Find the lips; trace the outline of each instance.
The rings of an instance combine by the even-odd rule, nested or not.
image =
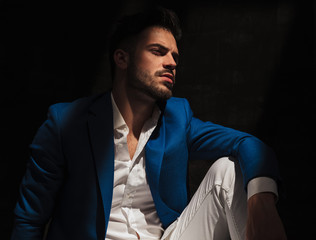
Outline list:
[[[173,84],[174,84],[174,78],[173,74],[169,73],[165,73],[159,76],[166,78],[167,81]]]

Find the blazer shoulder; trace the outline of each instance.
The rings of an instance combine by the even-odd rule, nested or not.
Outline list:
[[[170,98],[167,102],[167,106],[170,107],[182,107],[186,109],[191,109],[190,106],[190,105],[187,99],[185,98],[174,97]]]
[[[187,99],[183,98],[173,97],[167,101],[166,108],[165,110],[167,114],[170,114],[176,117],[178,117],[183,118],[184,116],[188,119],[192,118],[193,113],[190,107],[190,105]]]
[[[108,94],[104,94],[92,95],[94,96],[85,97],[77,99],[72,102],[63,102],[54,104],[50,106],[48,111],[48,115],[49,119],[51,117],[56,118],[58,122],[65,123],[71,121],[77,121],[83,118],[86,119],[90,110],[91,106],[95,105],[96,102],[103,98]]]
[[[189,104],[187,99],[185,98],[176,97],[172,97],[166,101],[168,102],[166,103],[171,104]]]

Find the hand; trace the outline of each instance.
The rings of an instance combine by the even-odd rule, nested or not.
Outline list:
[[[285,231],[283,225],[276,208],[275,203],[275,195],[272,193],[259,193],[254,195],[248,200],[247,207],[248,215],[247,219],[246,232],[246,240],[260,240],[262,239],[267,240],[283,240],[287,239]]]

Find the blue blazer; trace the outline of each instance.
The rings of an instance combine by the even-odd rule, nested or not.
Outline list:
[[[38,131],[31,145],[31,157],[24,177],[21,184],[19,197],[15,211],[16,216],[12,239],[42,239],[43,232],[46,224],[51,219],[47,239],[74,239],[79,240],[100,239],[104,240],[106,232],[111,206],[113,187],[114,162],[113,121],[110,93],[80,99],[72,103],[61,103],[50,106],[48,118]],[[159,218],[166,229],[181,213],[188,203],[187,179],[188,159],[207,159],[213,161],[223,156],[233,156],[239,160],[242,169],[245,187],[252,178],[260,176],[266,176],[278,179],[277,162],[273,151],[259,140],[248,134],[208,122],[203,122],[193,116],[187,100],[178,98],[172,98],[160,105],[162,112],[157,127],[145,147],[146,157],[146,168],[147,178]]]

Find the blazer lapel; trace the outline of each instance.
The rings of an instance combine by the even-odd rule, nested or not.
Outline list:
[[[173,210],[167,206],[165,202],[161,198],[159,190],[160,176],[162,164],[165,152],[166,123],[164,115],[164,111],[165,105],[162,105],[162,107],[160,106],[162,113],[160,119],[156,128],[149,140],[147,144],[145,149],[146,161],[146,168],[147,178],[155,204],[157,211],[158,215],[163,223],[163,227],[167,227],[171,222],[179,216],[179,213]]]
[[[113,128],[113,116],[110,93],[106,93],[108,94],[103,95],[91,106],[88,121],[91,145],[92,150],[95,163],[95,166],[103,204],[104,213],[105,219],[105,232],[106,230],[111,208],[113,190],[114,164],[114,151]]]
[[[158,193],[159,180],[162,161],[163,160],[165,145],[165,122],[164,113],[166,102],[164,101],[162,102],[158,102],[158,105],[161,111],[161,114],[159,120],[155,129],[146,145],[145,149],[146,161],[146,172],[150,187],[152,192]]]
[[[147,143],[145,148],[146,162],[146,170],[147,178],[156,207],[159,216],[162,221],[167,213],[168,213],[169,209],[166,205],[162,200],[160,196],[159,189],[159,183],[162,161],[163,161],[165,145],[165,128],[164,117],[161,118],[155,130]]]
[[[146,161],[146,169],[148,176],[148,180],[150,181],[150,185],[155,192],[157,191],[158,192],[159,179],[160,175],[160,171],[164,153],[163,149],[165,148],[165,135],[164,118],[160,118],[160,125],[159,123],[149,140],[145,147]]]

